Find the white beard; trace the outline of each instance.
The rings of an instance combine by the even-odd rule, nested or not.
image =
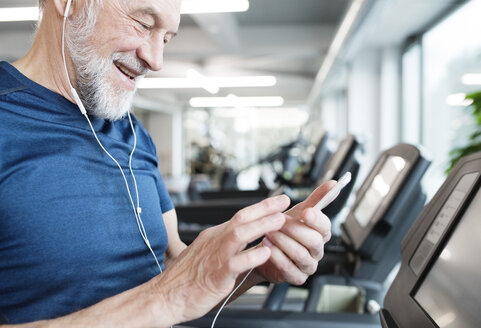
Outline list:
[[[135,58],[125,53],[114,53],[109,58],[104,58],[98,54],[95,48],[91,43],[91,36],[93,35],[96,19],[96,8],[86,8],[86,9],[76,17],[68,21],[66,33],[67,45],[75,71],[75,78],[76,89],[88,113],[96,117],[113,121],[123,118],[131,108],[135,91],[130,91],[114,85],[112,80],[108,78],[111,71],[116,69],[114,66],[114,61],[118,61],[128,67],[134,68],[138,72],[143,74],[147,73],[148,69]]]

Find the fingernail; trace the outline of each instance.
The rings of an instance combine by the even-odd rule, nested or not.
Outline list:
[[[279,203],[283,203],[285,202],[284,198],[285,200],[285,195],[278,195],[280,196],[276,196],[275,200]]]
[[[262,241],[263,246],[268,247],[268,248],[272,247],[272,243],[266,236]]]

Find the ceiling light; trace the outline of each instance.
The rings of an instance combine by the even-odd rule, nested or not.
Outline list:
[[[362,9],[366,1],[367,0],[353,0],[337,31],[325,57],[317,74],[315,81],[308,99],[308,103],[312,105],[316,100],[322,86],[333,66],[335,61],[346,41],[348,36],[351,31],[354,24],[359,18]]]
[[[278,82],[274,76],[240,76],[238,77],[203,77],[202,80],[190,77],[186,78],[145,78],[139,81],[138,88],[143,89],[166,89],[189,88],[205,88],[204,83],[221,88],[250,87],[266,87],[273,86]]]
[[[477,74],[472,73],[468,74],[464,74],[461,79],[462,83],[465,85],[481,85],[481,74]]]
[[[186,73],[187,77],[191,79],[196,83],[197,83],[202,86],[205,90],[212,94],[217,94],[219,91],[219,86],[218,86],[212,81],[207,79],[201,74],[197,71],[193,69],[189,69]]]
[[[284,101],[283,97],[238,97],[233,95],[229,95],[226,97],[195,97],[191,98],[189,102],[192,107],[278,107],[283,105]]]
[[[184,14],[214,13],[229,12],[243,12],[248,10],[249,6],[249,0],[206,0],[202,1],[196,0],[183,0],[181,6],[181,13]]]
[[[354,0],[351,5],[338,30],[331,44],[325,59],[322,64],[321,68],[319,72],[318,78],[323,82],[327,76],[327,75],[348,35],[350,31],[352,26],[356,19],[364,1],[365,0]]]
[[[23,21],[34,21],[38,20],[39,16],[39,11],[38,7],[15,7],[13,8],[0,8],[0,22]]]
[[[446,104],[450,106],[468,106],[472,104],[474,100],[470,99],[466,99],[466,94],[464,93],[455,93],[457,94],[452,94],[447,96],[445,99]]]
[[[234,12],[243,12],[248,10],[249,6],[249,0],[183,0],[180,13],[185,14],[211,13]],[[37,21],[39,17],[39,8],[36,6],[32,7],[22,7],[0,8],[0,22],[23,21]]]
[[[266,87],[273,86],[278,82],[274,76],[241,76],[239,77],[220,77],[208,78],[215,81],[215,83],[221,87]]]

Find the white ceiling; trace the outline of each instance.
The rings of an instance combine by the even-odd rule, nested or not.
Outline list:
[[[205,76],[262,75],[274,75],[278,82],[274,87],[221,89],[217,96],[224,96],[230,93],[240,96],[284,96],[287,106],[305,103],[321,63],[342,17],[351,0],[250,0],[250,9],[243,13],[210,14],[198,15],[183,15],[178,35],[166,48],[164,59],[164,69],[154,76],[173,77],[184,77],[187,69],[194,68]],[[26,22],[0,23],[0,59],[11,61],[23,55],[29,49],[35,24]],[[160,105],[186,106],[191,96],[212,96],[204,89],[186,89],[170,90],[139,90],[139,95],[143,102],[148,102],[152,106]],[[36,0],[0,0],[0,7],[36,5]]]
[[[327,79],[321,84],[316,83],[309,96],[309,105],[315,104],[322,95],[333,91],[346,89],[347,85],[349,67],[358,55],[366,50],[374,49],[378,51],[385,48],[396,48],[401,51],[409,37],[419,36],[445,15],[466,3],[469,0],[366,0],[366,12],[361,17],[339,53]]]

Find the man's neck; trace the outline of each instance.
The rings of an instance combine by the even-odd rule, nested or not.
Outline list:
[[[33,81],[63,96],[70,101],[74,102],[72,98],[63,63],[61,46],[62,44],[62,22],[63,18],[52,12],[49,18],[55,17],[55,19],[46,19],[41,22],[32,47],[26,55],[12,64],[17,69],[23,74]],[[72,77],[71,63],[67,62],[68,69]]]

